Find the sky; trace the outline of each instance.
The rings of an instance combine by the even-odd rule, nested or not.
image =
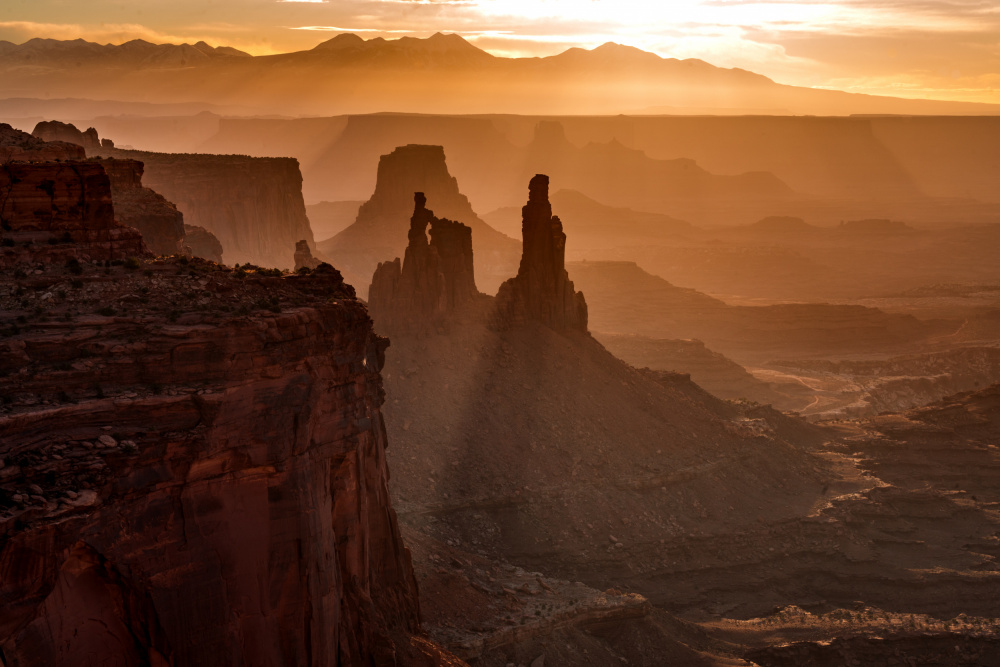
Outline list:
[[[87,0],[0,0],[0,39],[20,43],[34,37],[81,38],[102,43],[120,43],[136,37],[159,43],[205,41],[215,46],[228,45],[259,55],[308,49],[340,32],[354,32],[365,38],[425,37],[436,32],[456,32],[487,52],[502,56],[550,56],[573,46],[591,48],[610,41],[642,48],[665,57],[698,58],[722,67],[738,67],[760,73],[782,83],[904,97],[1000,103],[1000,0],[694,0],[686,2],[671,0]]]

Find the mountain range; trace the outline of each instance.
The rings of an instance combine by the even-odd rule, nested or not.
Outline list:
[[[261,113],[303,115],[397,111],[440,113],[605,114],[660,110],[729,113],[739,109],[767,109],[771,113],[840,115],[851,114],[1000,114],[1000,105],[902,99],[788,86],[747,70],[719,68],[700,60],[665,58],[636,48],[610,43],[588,50],[574,47],[554,56],[535,58],[508,58],[491,55],[455,34],[436,34],[427,38],[369,39],[345,32],[306,51],[256,57],[226,46],[154,44],[139,39],[117,45],[35,38],[19,45],[0,41],[0,71],[8,97],[69,97],[162,103],[209,103],[247,106]]]

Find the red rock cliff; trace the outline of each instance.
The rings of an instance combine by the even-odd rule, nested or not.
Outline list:
[[[185,235],[182,242],[186,254],[205,259],[218,263],[223,263],[223,248],[217,237],[203,227],[184,224]]]
[[[257,158],[233,155],[171,154],[115,150],[101,151],[107,156],[140,160],[145,164],[144,184],[174,203],[187,224],[202,227],[217,237],[222,246],[226,263],[249,263],[267,267],[292,269],[295,243],[305,238],[312,246],[313,238],[302,195],[302,178],[297,160],[290,158]]]
[[[148,251],[138,231],[115,222],[110,182],[102,164],[86,161],[61,162],[10,162],[0,166],[0,236],[4,240],[0,250],[0,267],[24,263],[61,261],[70,258],[105,261],[146,255]]]
[[[0,601],[0,655],[6,665],[114,664],[119,665],[316,665],[433,664],[442,656],[426,643],[411,640],[420,627],[416,584],[389,499],[380,371],[387,341],[374,335],[366,309],[334,269],[322,266],[308,275],[283,277],[178,258],[97,267],[86,262],[45,264],[36,253],[29,272],[0,272]],[[124,233],[113,221],[108,177],[99,163],[32,165],[45,174],[16,172],[13,230],[70,229],[74,235]],[[52,203],[49,209],[19,198],[39,199],[36,190]]]
[[[179,254],[184,251],[183,241],[185,234],[184,218],[175,205],[161,195],[142,184],[144,165],[139,160],[104,158],[98,160],[104,167],[110,179],[116,219],[120,224],[138,229],[147,245],[154,254],[161,255]]]

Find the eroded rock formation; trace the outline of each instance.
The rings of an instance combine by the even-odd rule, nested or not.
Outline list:
[[[139,231],[120,225],[115,221],[110,179],[101,164],[88,161],[67,161],[63,162],[11,162],[0,166],[0,233],[3,242],[0,248],[0,267],[32,262],[49,263],[72,259],[87,261],[106,261],[145,256],[149,252]]]
[[[313,240],[302,195],[302,178],[297,160],[290,158],[257,158],[235,155],[172,154],[104,149],[101,155],[139,160],[145,164],[144,183],[174,203],[187,224],[201,227],[214,235],[221,244],[228,263],[250,264],[287,269],[294,268],[289,250],[301,239]]]
[[[86,157],[85,150],[77,144],[58,141],[47,142],[32,135],[14,128],[8,124],[0,123],[0,165],[14,160],[28,161],[78,160]]]
[[[184,224],[185,234],[183,241],[185,253],[218,263],[223,263],[223,248],[217,237],[203,227]]]
[[[54,120],[38,122],[33,130],[32,135],[48,143],[53,141],[71,143],[82,147],[87,151],[98,151],[102,144],[96,129],[92,127],[83,132],[72,124]]]
[[[539,174],[531,179],[529,186],[529,200],[522,210],[523,253],[517,276],[502,284],[497,295],[495,326],[502,329],[520,325],[530,320],[538,321],[558,331],[587,331],[587,305],[582,293],[576,292],[565,268],[565,249],[566,237],[559,217],[553,216],[548,197],[549,177]]]
[[[142,184],[144,165],[140,161],[128,159],[103,158],[98,160],[104,167],[110,179],[116,219],[120,224],[138,229],[150,250],[157,255],[171,255],[183,252],[185,229],[183,216],[174,205],[163,196]]]
[[[313,257],[307,240],[301,240],[296,242],[294,256],[294,269],[296,272],[303,268],[314,269],[320,264],[320,260]]]
[[[356,280],[367,278],[386,257],[398,257],[406,251],[403,241],[411,211],[413,192],[424,192],[442,218],[461,221],[469,228],[477,250],[477,282],[490,292],[512,273],[517,260],[517,242],[497,231],[477,217],[467,198],[460,192],[457,179],[449,174],[442,146],[412,144],[399,147],[380,158],[375,193],[360,207],[355,223],[318,246],[319,251]]]
[[[394,261],[380,263],[374,273],[369,291],[369,303],[373,318],[380,330],[390,333],[420,331],[435,327],[480,295],[475,286],[471,228],[459,222],[435,217],[432,211],[426,208],[426,198],[423,192],[416,192],[408,236],[409,240],[402,263],[397,257]],[[430,242],[427,234],[430,227]]]
[[[230,665],[415,664],[409,639],[419,628],[416,584],[389,499],[380,374],[387,341],[374,335],[367,311],[337,271],[322,266],[310,274],[281,277],[269,271],[237,270],[179,257],[116,264],[48,263],[48,245],[34,244],[10,259],[29,271],[0,273],[0,516],[0,646],[5,664]],[[117,242],[110,257],[118,257],[125,239],[141,249],[139,233],[114,223],[110,182],[101,163],[10,164],[16,179],[6,219],[17,236],[69,231],[78,256],[95,252],[91,237]],[[198,302],[190,301],[192,280],[197,280]]]

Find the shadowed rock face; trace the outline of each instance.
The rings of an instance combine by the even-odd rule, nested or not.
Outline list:
[[[75,125],[53,120],[40,122],[34,128],[32,135],[47,142],[57,141],[75,144],[82,147],[86,150],[95,151],[100,149],[101,143],[97,130],[92,127],[83,132],[74,126]]]
[[[216,236],[204,228],[199,226],[184,224],[185,235],[182,243],[185,249],[185,254],[189,254],[218,263],[223,263],[223,246]]]
[[[56,249],[68,256],[118,258],[126,247],[144,249],[138,231],[115,224],[109,179],[101,164],[89,161],[42,164],[15,163],[0,171],[0,190],[13,193],[8,220],[19,253],[1,258],[29,271],[0,273],[0,507],[0,648],[7,665],[113,664],[118,665],[347,665],[415,663],[400,656],[419,624],[416,582],[389,498],[381,373],[387,341],[374,335],[366,309],[334,269],[322,266],[308,275],[282,277],[176,257],[105,267],[51,260]],[[21,244],[21,240],[68,230],[74,242]],[[186,309],[192,274],[200,276],[199,307]],[[52,318],[39,325],[23,317],[44,304]],[[75,282],[62,297],[44,300],[46,289]]]
[[[11,266],[36,260],[44,263],[63,262],[70,258],[87,261],[98,260],[102,261],[144,256],[149,252],[138,230],[118,224],[115,220],[110,180],[102,164],[88,161],[68,161],[64,162],[12,162],[0,166],[0,221],[3,227],[0,235],[14,244],[0,248],[0,266]]]
[[[439,146],[411,144],[399,147],[380,158],[376,187],[370,199],[361,206],[355,223],[318,246],[318,250],[344,271],[349,280],[354,276],[369,276],[386,257],[398,257],[404,252],[403,235],[411,211],[413,192],[422,192],[434,203],[435,209],[444,218],[461,221],[468,231],[470,245],[474,236],[478,259],[479,284],[489,291],[512,273],[516,257],[516,242],[487,225],[477,216],[467,198],[460,192],[457,179],[449,173],[443,148]],[[452,241],[444,239],[442,248],[453,245]],[[449,236],[442,226],[439,235]]]
[[[301,191],[302,179],[297,160],[289,158],[254,158],[238,155],[170,154],[102,148],[101,155],[139,160],[144,163],[144,183],[173,202],[188,224],[201,227],[212,233],[222,245],[227,262],[289,269],[294,267],[290,250],[299,239],[313,240]]]
[[[172,203],[161,195],[141,184],[144,166],[139,160],[104,158],[97,160],[105,169],[110,179],[116,219],[120,224],[138,229],[150,250],[157,255],[168,255],[182,253],[185,233],[183,216]]]
[[[408,234],[409,241],[402,264],[398,258],[391,262],[380,263],[374,273],[369,291],[369,303],[373,318],[380,329],[387,332],[411,332],[433,327],[480,295],[475,286],[471,229],[462,223],[434,217],[433,211],[426,208],[426,197],[421,191],[414,194],[414,209]],[[430,243],[426,235],[430,226]]]
[[[497,294],[495,325],[501,329],[519,325],[528,320],[538,321],[558,331],[587,331],[587,306],[582,293],[576,293],[565,269],[565,249],[566,237],[559,217],[553,216],[548,197],[549,178],[540,174],[532,178],[529,185],[529,200],[522,210],[523,253],[517,276],[505,282]]]

